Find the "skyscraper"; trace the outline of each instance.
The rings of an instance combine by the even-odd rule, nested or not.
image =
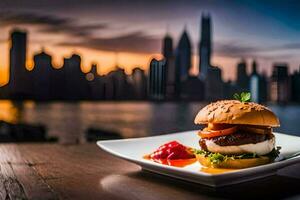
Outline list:
[[[149,77],[148,90],[149,97],[154,100],[162,100],[165,98],[166,78],[166,61],[164,60],[160,60],[152,59],[150,63]]]
[[[63,67],[65,71],[66,85],[66,94],[67,99],[72,100],[76,100],[83,99],[87,98],[88,94],[88,83],[86,79],[85,80],[85,75],[81,70],[81,58],[78,54],[74,54],[69,58],[65,58],[64,61],[64,65]]]
[[[224,84],[222,78],[222,72],[220,68],[216,66],[212,66],[208,68],[207,73],[207,77],[210,77],[205,80],[205,99],[208,101],[213,101],[222,99],[224,95],[223,90]]]
[[[291,77],[291,82],[292,88],[291,92],[292,96],[292,100],[295,101],[300,102],[300,69],[296,71],[295,71],[293,75]]]
[[[132,88],[130,84],[129,84],[127,80],[127,76],[124,69],[117,66],[116,65],[116,70],[112,71],[107,75],[106,74],[105,89],[105,99],[122,100],[127,99],[132,97]]]
[[[250,88],[251,96],[251,100],[255,102],[260,102],[260,86],[261,88],[260,81],[260,77],[257,72],[257,65],[255,60],[253,60],[252,67],[252,72],[250,76]]]
[[[284,103],[288,101],[290,96],[290,89],[288,72],[288,68],[287,64],[281,63],[279,64],[275,64],[273,67],[273,68],[270,85],[270,95],[271,101],[280,103]]]
[[[34,88],[34,91],[35,99],[42,100],[48,100],[50,97],[51,76],[52,70],[52,57],[46,53],[43,49],[41,52],[35,55],[34,56],[34,69],[32,70],[34,85],[33,90]]]
[[[168,34],[164,37],[163,42],[163,56],[167,59],[173,56],[173,41],[169,34]]]
[[[237,68],[237,73],[236,75],[237,79],[236,84],[238,88],[239,92],[246,91],[250,90],[249,89],[249,78],[246,71],[247,65],[245,60],[243,59],[238,63]]]
[[[27,39],[27,33],[23,31],[19,30],[14,30],[11,32],[10,61],[10,75],[9,84],[11,95],[14,98],[24,98],[28,97],[30,91],[30,87],[29,85],[30,83],[28,74],[26,68],[26,61]]]
[[[139,100],[144,99],[146,98],[147,86],[147,78],[144,71],[140,68],[136,68],[134,69],[133,70],[132,75],[131,75],[134,92],[134,98]]]
[[[98,75],[97,64],[93,63],[92,63],[90,72],[86,74],[86,78],[88,81],[90,95],[89,95],[91,99],[95,100],[99,100],[104,98],[104,84],[102,78]]]
[[[176,73],[175,68],[175,57],[173,49],[173,41],[170,35],[167,34],[164,38],[163,41],[163,45],[162,54],[163,54],[166,61],[166,98],[170,100],[170,99],[174,99],[175,95],[175,77]]]
[[[187,30],[184,30],[179,41],[178,45],[176,49],[176,53],[175,70],[175,97],[178,98],[180,97],[180,88],[181,82],[187,78],[189,74],[189,71],[191,67],[191,45],[189,37],[186,31]]]
[[[208,15],[202,15],[201,24],[201,37],[199,45],[199,66],[200,76],[205,79],[207,76],[209,67],[211,66],[211,62],[210,62],[212,50],[211,42],[212,38],[211,33],[211,23],[210,16]]]

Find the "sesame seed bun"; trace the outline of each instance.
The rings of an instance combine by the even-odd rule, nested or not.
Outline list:
[[[210,104],[201,109],[194,120],[195,124],[221,123],[224,124],[233,124],[252,125],[261,126],[276,127],[280,126],[279,120],[273,112],[266,107],[262,105],[256,103],[250,102],[242,102],[235,100],[221,100],[223,101],[218,101]]]

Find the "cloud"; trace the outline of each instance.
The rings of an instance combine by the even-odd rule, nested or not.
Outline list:
[[[75,36],[90,36],[94,30],[107,29],[109,28],[108,24],[104,23],[95,24],[85,25],[77,25],[69,23],[66,23],[68,24],[53,26],[49,26],[42,28],[39,29],[40,32],[47,33],[63,33]]]
[[[109,28],[108,24],[104,23],[90,24],[80,24],[73,19],[69,18],[65,18],[57,16],[43,14],[24,12],[13,12],[5,11],[0,13],[0,26],[7,26],[11,25],[15,26],[20,25],[32,25],[39,26],[38,30],[43,33],[63,33],[75,36],[89,36],[92,32],[96,30],[105,29]]]
[[[261,48],[243,44],[240,44],[236,42],[230,42],[224,43],[216,42],[215,47],[215,53],[220,56],[233,57],[257,57],[259,52],[263,51],[263,49]]]
[[[79,46],[98,50],[113,51],[131,52],[144,53],[157,53],[159,50],[161,42],[161,39],[150,36],[147,35],[140,31],[138,31],[115,37],[107,38],[92,38],[94,37],[86,38],[79,42],[65,41],[67,42],[60,43],[57,45],[66,46]]]
[[[70,21],[70,19],[64,18],[56,17],[49,15],[41,15],[32,13],[28,13],[24,12],[20,13],[5,11],[0,13],[0,23],[2,26],[13,25],[18,25],[22,24],[27,25],[47,25],[52,26],[68,24]]]
[[[104,23],[82,24],[71,18],[65,18],[58,16],[34,13],[16,12],[1,11],[0,14],[0,26],[32,25],[37,26],[37,30],[41,33],[66,34],[75,37],[79,37],[79,39],[73,40],[74,38],[70,37],[70,39],[62,42],[58,41],[56,43],[61,46],[73,46],[82,47],[99,50],[110,51],[117,51],[141,53],[156,53],[159,51],[161,40],[160,38],[155,38],[151,36],[147,35],[143,32],[139,31],[128,33],[126,34],[108,38],[96,37],[93,35],[96,30],[98,35],[100,30],[108,30],[112,28],[110,24]]]
[[[300,43],[288,43],[280,45],[274,46],[263,46],[265,47],[242,44],[237,42],[230,42],[224,43],[216,42],[214,52],[219,56],[229,57],[236,58],[258,58],[270,60],[275,59],[273,58],[280,59],[285,59],[292,58],[296,56],[300,53],[296,51],[300,49]],[[295,50],[295,52],[291,52],[290,50]]]
[[[286,43],[288,44],[284,44],[278,47],[278,48],[282,49],[293,50],[300,50],[300,43]]]

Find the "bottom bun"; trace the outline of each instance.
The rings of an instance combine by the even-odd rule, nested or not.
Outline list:
[[[273,161],[274,160],[266,156],[261,156],[258,158],[254,158],[236,159],[232,160],[230,159],[217,163],[212,163],[209,158],[204,156],[205,155],[197,155],[197,159],[200,163],[201,165],[206,167],[221,168],[233,168],[238,169],[252,167],[262,165],[269,163]]]

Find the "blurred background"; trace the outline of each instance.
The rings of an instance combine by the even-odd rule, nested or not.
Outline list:
[[[298,117],[300,116],[300,12],[300,5],[299,1],[243,0],[238,1],[212,0],[167,0],[163,1],[127,0],[104,1],[100,0],[66,0],[54,1],[32,0],[21,1],[1,0],[0,5],[0,85],[0,142],[57,142],[65,144],[74,144],[106,139],[140,137],[194,129],[200,129],[193,124],[194,117],[200,108],[213,101],[221,99],[232,99],[234,93],[251,91],[252,101],[266,104],[279,116],[282,126],[276,130],[289,134],[300,135],[300,125]]]

